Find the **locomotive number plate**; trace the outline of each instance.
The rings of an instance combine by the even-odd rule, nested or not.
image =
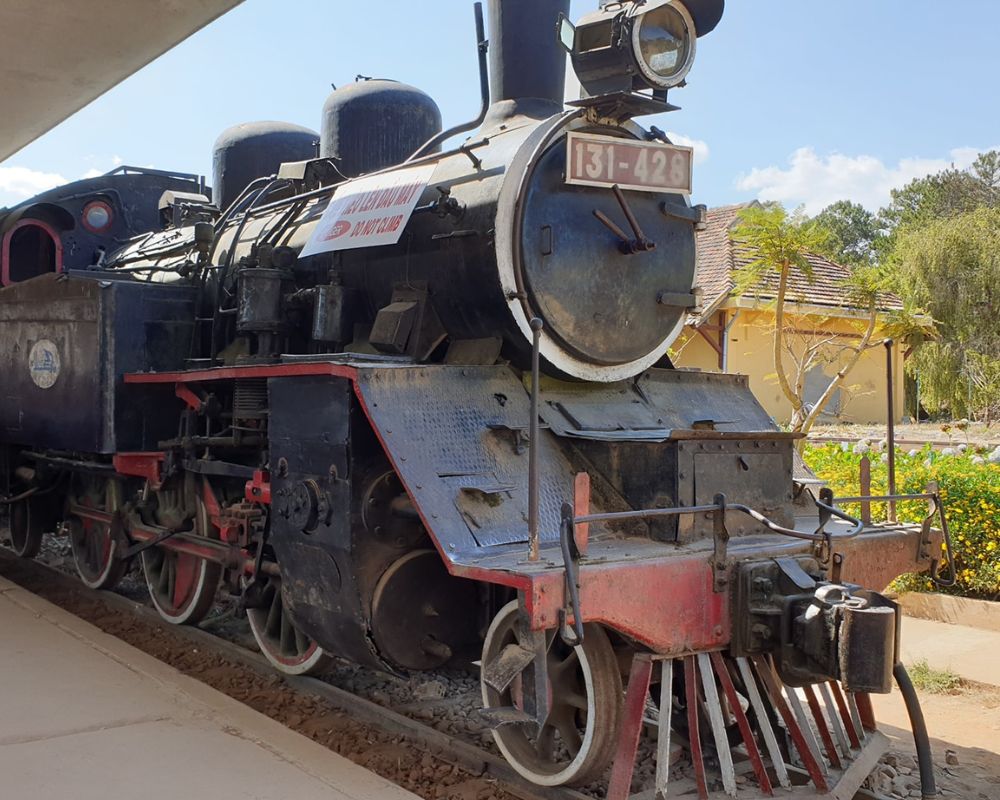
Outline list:
[[[581,133],[568,133],[568,148],[566,182],[571,185],[600,186],[618,185],[623,189],[642,191],[690,194],[692,190],[694,148],[657,143],[645,142]]]

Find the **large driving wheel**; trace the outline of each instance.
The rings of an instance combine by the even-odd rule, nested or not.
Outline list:
[[[247,609],[247,616],[253,634],[263,654],[274,667],[283,673],[291,675],[311,675],[321,673],[330,665],[332,658],[313,640],[300,631],[293,622],[283,604],[280,579],[276,577],[260,576],[263,582],[257,607]]]
[[[159,614],[167,621],[173,624],[198,624],[212,608],[222,573],[222,565],[185,553],[180,553],[161,547],[153,547],[142,552],[142,566],[151,599]],[[218,534],[211,522],[205,504],[199,498],[195,518],[195,535],[211,538],[218,538]]]
[[[569,648],[558,635],[549,634],[547,653],[550,713],[540,732],[535,722],[513,721],[498,725],[493,734],[498,747],[515,770],[529,781],[542,786],[581,785],[600,777],[613,759],[623,706],[623,690],[619,665],[607,634],[599,624],[586,624],[583,645]],[[530,649],[530,643],[516,600],[501,609],[490,627],[484,644],[482,692],[485,709],[502,712],[523,710],[522,686],[523,676],[534,667],[529,663],[501,692],[485,680],[491,666],[502,658],[508,662],[516,659],[518,653],[510,648]]]
[[[127,571],[128,564],[119,557],[120,542],[114,537],[110,525],[90,519],[72,517],[67,523],[72,554],[79,577],[89,588],[97,590],[109,590],[116,586]],[[116,481],[97,478],[86,478],[78,491],[76,499],[79,505],[113,514],[119,511],[121,504],[121,485]]]
[[[31,559],[38,555],[43,537],[44,524],[38,501],[28,498],[17,502],[12,506],[9,527],[11,542],[11,549],[20,558]]]

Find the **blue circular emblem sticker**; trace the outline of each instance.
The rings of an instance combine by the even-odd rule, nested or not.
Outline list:
[[[31,349],[28,360],[29,372],[34,383],[40,388],[49,389],[57,382],[61,366],[59,352],[55,344],[51,340],[43,339],[35,343]]]

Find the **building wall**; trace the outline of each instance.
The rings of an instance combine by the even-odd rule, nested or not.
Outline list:
[[[781,424],[789,424],[793,407],[781,392],[773,365],[773,312],[766,310],[742,309],[728,333],[727,348],[728,372],[748,375],[753,392],[766,410]],[[845,422],[883,425],[887,422],[885,359],[885,348],[880,345],[865,352],[846,379],[841,391],[841,409],[836,418],[821,418],[821,422]],[[835,334],[844,335],[839,341],[857,342],[863,330],[863,322],[846,319],[788,315],[786,325],[798,348],[804,347],[818,335],[825,339]],[[719,354],[700,333],[688,327],[673,348],[675,365],[680,368],[691,368],[719,372]],[[899,347],[893,346],[896,421],[904,415],[904,379]],[[833,379],[847,355],[842,355],[838,360],[822,365],[823,377]],[[794,359],[786,357],[786,370],[794,380]],[[835,355],[836,345],[825,345],[825,354],[831,358]],[[706,334],[718,342],[720,334],[713,331]],[[726,320],[731,320],[735,310],[728,310]]]

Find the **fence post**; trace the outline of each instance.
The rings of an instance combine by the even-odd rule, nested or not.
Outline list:
[[[862,456],[860,463],[860,495],[864,497],[871,496],[871,462],[869,456],[866,454]],[[861,518],[866,526],[871,524],[871,504],[867,501],[862,501],[861,506]]]

